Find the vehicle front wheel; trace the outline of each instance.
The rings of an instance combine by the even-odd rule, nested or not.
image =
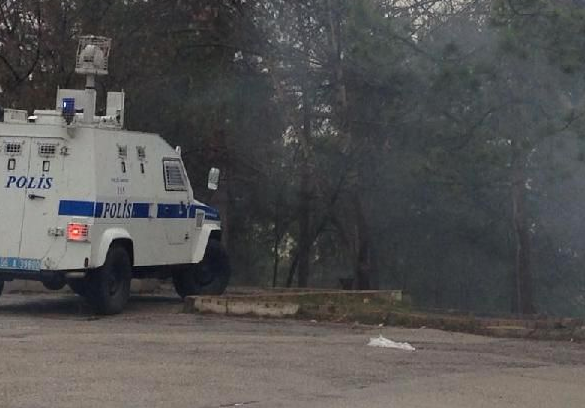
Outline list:
[[[197,274],[196,274],[198,281],[201,286],[201,295],[213,295],[215,296],[223,294],[228,286],[231,275],[231,267],[227,253],[219,241],[215,240],[210,240],[208,244],[204,258],[198,266]]]
[[[110,315],[120,313],[127,303],[130,295],[130,285],[132,274],[132,266],[129,254],[122,246],[113,245],[108,251],[104,265],[100,268],[92,272],[88,277],[86,288],[88,300],[98,314]]]
[[[203,260],[198,264],[173,273],[173,283],[177,293],[183,298],[187,296],[208,295],[221,295],[225,290],[229,282],[231,274],[231,269],[228,256],[218,240],[209,240]]]
[[[182,298],[189,296],[195,296],[201,294],[201,286],[195,278],[195,274],[193,268],[187,267],[179,271],[173,272],[172,278],[174,287],[178,295]]]

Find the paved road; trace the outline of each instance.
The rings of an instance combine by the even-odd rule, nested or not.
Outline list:
[[[181,304],[173,297],[136,297],[124,315],[97,319],[77,297],[64,295],[7,295],[0,298],[0,407],[189,407],[200,408],[239,407],[247,408],[300,407],[418,407],[462,407],[585,407],[585,345],[495,339],[423,329],[412,330],[273,320],[261,320],[180,314]],[[380,332],[389,339],[411,342],[417,349],[415,353],[367,347],[368,338]]]

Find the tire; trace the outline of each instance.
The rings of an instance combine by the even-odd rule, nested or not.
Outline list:
[[[87,289],[86,284],[86,280],[84,279],[71,279],[67,281],[67,284],[74,293],[80,296],[85,297],[86,297],[88,292]]]
[[[4,288],[5,282],[6,281],[0,281],[0,296],[2,293]]]
[[[172,276],[173,284],[178,295],[182,298],[189,296],[195,296],[201,294],[201,286],[195,278],[195,274],[192,267],[188,267],[180,271],[173,272]]]
[[[56,279],[58,280],[44,281],[42,282],[43,286],[47,289],[53,291],[57,291],[63,289],[66,285],[66,281],[63,279]]]
[[[98,314],[111,315],[121,313],[128,301],[130,294],[130,285],[132,273],[132,266],[129,254],[123,247],[114,245],[108,251],[104,265],[100,268],[89,275],[86,287],[88,300]]]
[[[224,293],[229,283],[231,275],[231,267],[227,253],[219,241],[215,240],[209,240],[204,258],[200,264],[196,275],[201,286],[201,295],[207,295],[218,296]]]
[[[208,295],[219,295],[223,294],[229,282],[231,274],[231,269],[228,256],[218,240],[209,240],[203,260],[198,264],[173,273],[173,282],[176,292],[183,298],[187,296]]]

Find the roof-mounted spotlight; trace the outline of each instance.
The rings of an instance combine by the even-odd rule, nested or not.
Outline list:
[[[75,117],[76,112],[75,105],[75,99],[73,98],[63,98],[62,105],[62,115],[68,125],[70,125],[73,121]]]

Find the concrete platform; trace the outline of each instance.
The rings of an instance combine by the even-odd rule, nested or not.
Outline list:
[[[299,304],[283,302],[276,302],[260,301],[252,299],[221,297],[190,297],[185,300],[184,312],[189,313],[199,312],[202,313],[211,313],[227,315],[252,315],[262,317],[273,317],[280,318],[294,316],[298,313],[300,306]]]
[[[232,295],[217,297],[210,296],[194,297],[186,297],[184,305],[184,313],[211,313],[231,315],[251,315],[265,317],[288,317],[295,316],[328,320],[337,320],[343,316],[353,316],[358,314],[362,317],[369,318],[382,319],[381,313],[386,313],[391,306],[402,306],[404,298],[401,291],[301,291],[295,291],[286,291],[254,292],[247,294]]]

